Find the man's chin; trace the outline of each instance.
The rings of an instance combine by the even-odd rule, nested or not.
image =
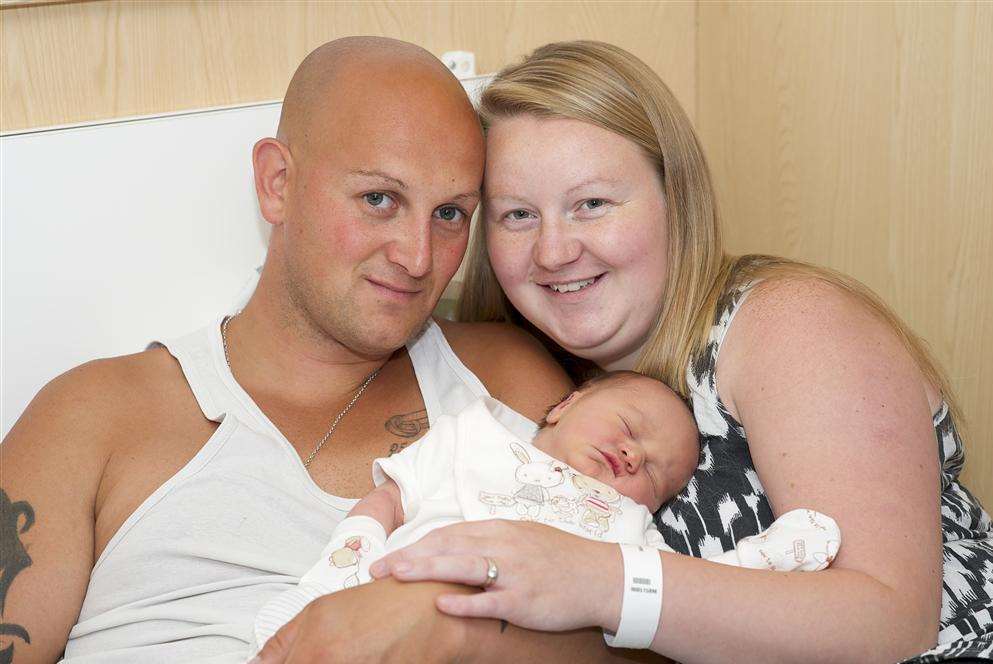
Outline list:
[[[371,357],[380,357],[391,354],[405,345],[422,331],[427,321],[428,316],[420,320],[399,320],[395,317],[372,317],[363,328],[353,330],[353,340],[347,345],[356,353]]]

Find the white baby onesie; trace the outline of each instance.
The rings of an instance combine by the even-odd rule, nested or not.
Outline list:
[[[382,526],[369,517],[349,517],[340,523],[316,565],[300,580],[300,585],[274,599],[259,612],[255,626],[259,646],[316,597],[369,581],[368,568],[375,560],[420,539],[430,531],[453,523],[499,518],[540,522],[587,538],[610,542],[644,545],[668,551],[648,509],[609,486],[582,474],[514,435],[492,416],[492,410],[506,407],[488,396],[471,403],[455,417],[441,417],[425,436],[396,455],[374,461],[373,478],[377,487],[389,477],[399,486],[405,523],[388,536]],[[828,566],[840,546],[840,532],[831,518],[808,510],[796,510],[780,517],[765,533],[740,540],[736,548],[712,559],[717,562],[753,568],[814,571]]]

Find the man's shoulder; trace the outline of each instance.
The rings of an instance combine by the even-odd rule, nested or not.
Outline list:
[[[506,347],[535,348],[543,350],[540,343],[525,330],[513,324],[501,322],[457,322],[437,317],[436,321],[453,347],[457,351],[456,345],[463,346],[468,349],[475,347],[484,347],[488,344],[496,343]]]
[[[150,398],[149,390],[158,391],[183,382],[182,370],[168,350],[162,347],[155,347],[138,353],[89,361],[70,370],[50,382],[44,389],[101,399],[103,402],[124,405]]]
[[[136,354],[93,360],[78,366],[53,379],[40,390],[16,424],[14,430],[27,428],[54,431],[69,429],[78,432],[77,440],[96,442],[103,440],[109,442],[113,439],[112,433],[122,422],[135,419],[136,415],[169,407],[182,397],[185,381],[178,364],[164,348],[154,348]]]
[[[572,384],[562,368],[536,339],[523,329],[507,323],[459,323],[438,319],[439,325],[453,350],[466,367],[476,374],[493,396],[533,420],[540,419],[549,405],[572,389]]]
[[[519,368],[532,367],[538,370],[546,370],[553,374],[561,372],[561,368],[537,339],[521,328],[508,323],[480,322],[464,323],[438,319],[438,323],[452,349],[467,367],[485,381],[484,377],[494,377],[504,373],[516,373]]]

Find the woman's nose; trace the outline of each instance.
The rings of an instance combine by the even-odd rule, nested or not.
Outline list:
[[[548,271],[555,271],[577,260],[582,253],[582,243],[564,223],[557,221],[547,221],[543,220],[537,241],[534,247],[533,259],[535,264]]]

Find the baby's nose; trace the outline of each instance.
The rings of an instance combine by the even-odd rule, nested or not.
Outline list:
[[[643,454],[638,448],[631,446],[625,446],[621,448],[622,463],[624,463],[626,471],[630,474],[636,473],[640,468],[643,462]]]

